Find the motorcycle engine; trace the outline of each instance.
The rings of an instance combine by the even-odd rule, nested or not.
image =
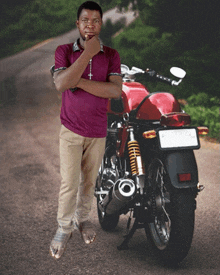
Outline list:
[[[116,171],[114,169],[110,168],[105,168],[103,172],[103,173],[102,177],[103,187],[109,190],[110,190],[111,187],[114,186],[116,179]]]
[[[110,140],[114,143],[117,141],[118,137],[119,129],[120,129],[122,125],[121,123],[117,123],[115,120],[107,130],[108,138]]]

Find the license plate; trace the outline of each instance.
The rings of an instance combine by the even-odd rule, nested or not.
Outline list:
[[[160,148],[164,150],[167,149],[188,149],[186,148],[193,149],[199,149],[200,145],[198,136],[196,128],[186,128],[182,129],[163,129],[158,131],[159,136]]]

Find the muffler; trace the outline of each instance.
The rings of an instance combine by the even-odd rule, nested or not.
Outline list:
[[[111,188],[109,192],[105,197],[100,203],[101,207],[105,210],[106,214],[110,215],[115,213],[121,210],[129,201],[133,200],[136,194],[136,188],[135,184],[132,180],[128,179],[120,179],[116,181],[116,183]]]

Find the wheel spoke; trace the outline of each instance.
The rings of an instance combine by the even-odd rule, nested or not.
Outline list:
[[[168,222],[168,228],[171,228],[171,221],[167,212],[164,207],[163,205],[162,208],[167,218]]]
[[[164,178],[165,170],[162,162],[158,159],[157,159],[150,169],[149,174],[151,181],[151,185],[153,186],[154,190],[154,194],[152,198],[154,202],[153,201],[153,205],[156,207],[155,212],[155,218],[154,223],[150,224],[150,229],[152,234],[155,245],[160,249],[164,249],[169,241],[170,235],[171,221],[168,213],[166,210],[166,204],[170,202],[169,198],[169,194],[166,189],[164,182]]]

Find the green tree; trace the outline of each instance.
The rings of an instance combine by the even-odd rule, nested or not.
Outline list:
[[[124,7],[128,7],[131,2],[133,5],[133,9],[139,11],[140,17],[144,25],[148,25],[157,27],[160,33],[167,32],[178,35],[177,36],[182,49],[191,49],[203,46],[209,44],[211,47],[218,48],[220,40],[220,31],[219,24],[220,26],[219,5],[217,0],[182,0],[178,1],[174,0],[119,0],[113,0],[113,3],[117,2],[120,8]]]
[[[219,96],[220,85],[219,78],[219,69],[220,57],[219,53],[220,47],[220,31],[219,27],[220,19],[218,15],[218,3],[214,0],[182,0],[178,1],[174,0],[140,0],[136,1],[120,0],[116,0],[119,7],[128,7],[129,3],[133,2],[133,9],[139,12],[139,20],[121,34],[115,40],[115,46],[119,51],[124,63],[144,67],[143,65],[151,67],[163,74],[167,73],[166,68],[174,65],[182,67],[186,70],[187,74],[186,79],[178,90],[178,95],[182,97],[187,97],[194,93],[198,93],[202,91],[208,94]]]

